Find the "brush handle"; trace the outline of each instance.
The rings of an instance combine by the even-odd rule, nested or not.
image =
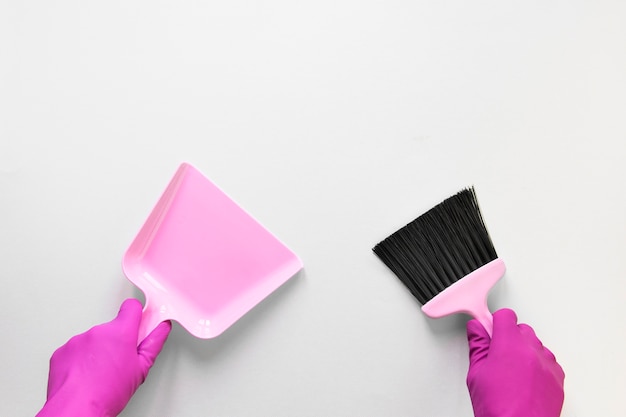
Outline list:
[[[422,309],[424,313],[433,318],[437,318],[456,313],[463,313],[468,314],[479,321],[491,337],[493,329],[493,317],[487,306],[487,297],[490,290],[504,274],[506,269],[504,263],[501,259],[498,258],[486,264],[457,281],[429,301],[423,305]]]

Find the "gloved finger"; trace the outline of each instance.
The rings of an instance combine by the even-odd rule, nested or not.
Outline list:
[[[172,326],[170,321],[164,321],[157,326],[139,345],[137,349],[141,369],[144,379],[147,375],[149,370],[153,365],[157,357],[161,351],[170,333]]]
[[[469,348],[469,353],[470,367],[474,366],[478,362],[482,360],[487,356],[491,342],[491,338],[483,326],[477,320],[473,319],[467,322],[467,333]]]
[[[546,355],[546,356],[549,360],[557,362],[556,361],[556,357],[553,352],[552,352],[547,348],[544,345],[544,351]]]
[[[552,370],[552,373],[557,381],[559,381],[561,387],[564,385],[565,374],[563,369],[556,359],[556,357],[552,351],[544,346],[543,348],[543,352],[545,360],[549,363],[548,368]]]
[[[560,383],[561,387],[562,386],[564,385],[565,375],[564,371],[560,364],[557,362],[556,361],[557,368],[554,370],[555,376]]]
[[[533,328],[529,325],[524,323],[520,323],[518,326],[519,330],[520,328],[521,333],[528,337],[533,338],[537,338],[536,334]]]
[[[512,333],[517,331],[517,315],[513,310],[504,308],[497,311],[493,314],[493,323],[492,344],[496,346],[501,343],[505,343],[510,340]]]
[[[535,332],[533,328],[526,324],[523,323],[518,325],[520,332],[525,338],[529,343],[539,350],[543,350],[543,345],[539,338],[537,337]]]
[[[141,320],[143,307],[139,300],[131,298],[124,301],[121,305],[117,317],[111,322],[119,326],[119,332],[125,336],[123,337],[132,339],[135,344]]]

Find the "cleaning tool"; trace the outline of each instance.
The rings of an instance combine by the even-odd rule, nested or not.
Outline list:
[[[123,270],[128,279],[143,291],[146,299],[139,334],[139,342],[163,321],[175,320],[196,337],[211,338],[220,334],[302,268],[302,262],[293,252],[200,172],[188,163],[182,163],[123,257]]]
[[[505,273],[505,264],[497,255],[481,214],[474,188],[469,187],[448,198],[391,235],[372,248],[374,252],[406,286],[422,305],[422,311],[430,317],[437,318],[456,313],[466,313],[477,319],[491,336],[493,325],[493,318],[487,306],[487,296],[490,290]]]

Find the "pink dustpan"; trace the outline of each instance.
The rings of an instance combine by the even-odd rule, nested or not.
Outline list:
[[[302,268],[302,263],[296,255],[191,165],[184,163],[179,168],[143,226],[123,257],[123,270],[128,279],[143,291],[146,300],[139,335],[139,342],[163,320],[175,320],[198,338],[212,338],[220,334]]]

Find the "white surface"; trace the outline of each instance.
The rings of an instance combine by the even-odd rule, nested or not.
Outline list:
[[[196,340],[177,325],[151,374],[122,415],[127,416],[472,416],[464,379],[468,360],[463,317],[428,321],[408,293],[371,252],[371,246],[440,200],[470,184],[475,184],[492,238],[509,271],[490,298],[492,308],[513,307],[557,355],[567,374],[564,416],[622,416],[626,377],[626,259],[625,255],[626,158],[626,4],[621,1],[334,1],[307,2],[279,1],[116,1],[0,2],[0,270],[5,304],[0,325],[0,416],[34,415],[44,402],[49,355],[69,337],[112,318],[124,297],[139,296],[119,268],[122,255],[181,160],[192,162],[301,256],[306,269],[216,340]]]

